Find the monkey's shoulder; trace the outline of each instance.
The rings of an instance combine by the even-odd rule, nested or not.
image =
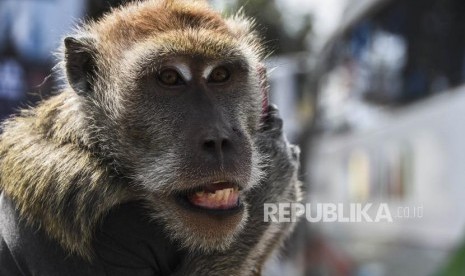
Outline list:
[[[175,250],[173,245],[163,236],[159,225],[151,221],[145,210],[140,204],[135,202],[123,204],[112,209],[102,222],[101,226],[97,228],[94,243],[94,255],[91,262],[65,251],[56,241],[52,239],[39,227],[28,224],[20,218],[14,203],[3,192],[0,196],[0,275],[23,275],[24,273],[34,275],[71,275],[168,275],[172,273],[180,261],[184,253]]]

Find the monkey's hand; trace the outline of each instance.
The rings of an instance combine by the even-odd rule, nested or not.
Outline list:
[[[279,116],[276,106],[270,105],[269,110],[256,141],[256,145],[261,153],[266,157],[263,163],[264,176],[258,185],[254,187],[246,193],[244,202],[249,214],[246,224],[231,246],[225,251],[210,254],[192,253],[179,271],[180,275],[186,273],[193,275],[260,275],[264,262],[292,231],[295,222],[273,222],[265,217],[265,203],[277,204],[297,202],[301,200],[300,183],[297,178],[300,151],[298,146],[289,144],[282,131],[282,120]]]
[[[293,227],[296,223],[296,219],[293,214],[285,216],[285,221],[276,221],[280,216],[274,212],[267,212],[271,209],[276,212],[279,204],[287,204],[301,201],[301,184],[298,179],[299,158],[300,150],[298,146],[290,144],[284,135],[282,128],[283,122],[279,115],[277,107],[273,105],[270,105],[257,141],[257,145],[262,153],[267,159],[263,165],[264,177],[258,186],[254,187],[246,196],[246,201],[249,206],[249,217],[248,222],[243,234],[244,243],[250,242],[256,244],[251,249],[244,270],[252,269],[252,274],[259,274],[265,261],[280,246],[283,241],[292,231]],[[269,213],[273,213],[271,217]]]

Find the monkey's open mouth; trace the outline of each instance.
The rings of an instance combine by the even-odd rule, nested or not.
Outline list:
[[[201,209],[205,211],[231,211],[240,209],[239,193],[239,189],[238,185],[233,183],[227,182],[214,182],[216,183],[207,184],[194,191],[185,194],[180,198],[187,204],[196,209]]]
[[[209,209],[230,209],[235,207],[238,205],[239,193],[237,186],[231,183],[219,183],[217,184],[211,184],[204,187],[204,189],[188,195],[187,197],[190,203],[197,206]]]

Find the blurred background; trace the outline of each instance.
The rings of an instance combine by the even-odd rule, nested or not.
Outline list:
[[[465,1],[459,0],[210,0],[214,7],[229,14],[243,7],[246,14],[255,17],[270,53],[267,63],[271,87],[271,101],[278,105],[285,122],[285,130],[290,140],[300,145],[302,150],[301,176],[307,192],[306,203],[388,203],[391,211],[399,207],[415,211],[422,210],[422,216],[394,217],[393,223],[362,223],[326,222],[310,223],[303,219],[286,245],[285,251],[268,263],[265,275],[465,275],[465,123],[465,39]],[[127,2],[122,0],[0,0],[0,120],[7,118],[19,108],[34,104],[52,93],[59,82],[50,74],[56,61],[53,53],[59,46],[63,37],[81,20],[96,19],[111,8]]]

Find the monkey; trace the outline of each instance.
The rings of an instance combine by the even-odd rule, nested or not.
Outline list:
[[[263,203],[296,202],[302,199],[301,184],[298,178],[299,148],[287,141],[282,130],[282,121],[275,106],[266,104],[267,85],[264,67],[265,50],[252,20],[240,14],[226,17],[209,7],[207,1],[165,0],[146,0],[129,3],[108,13],[98,20],[84,23],[64,39],[57,68],[64,82],[58,93],[32,107],[25,109],[3,123],[0,139],[0,275],[260,275],[264,264],[292,232],[293,224],[264,222]]]

